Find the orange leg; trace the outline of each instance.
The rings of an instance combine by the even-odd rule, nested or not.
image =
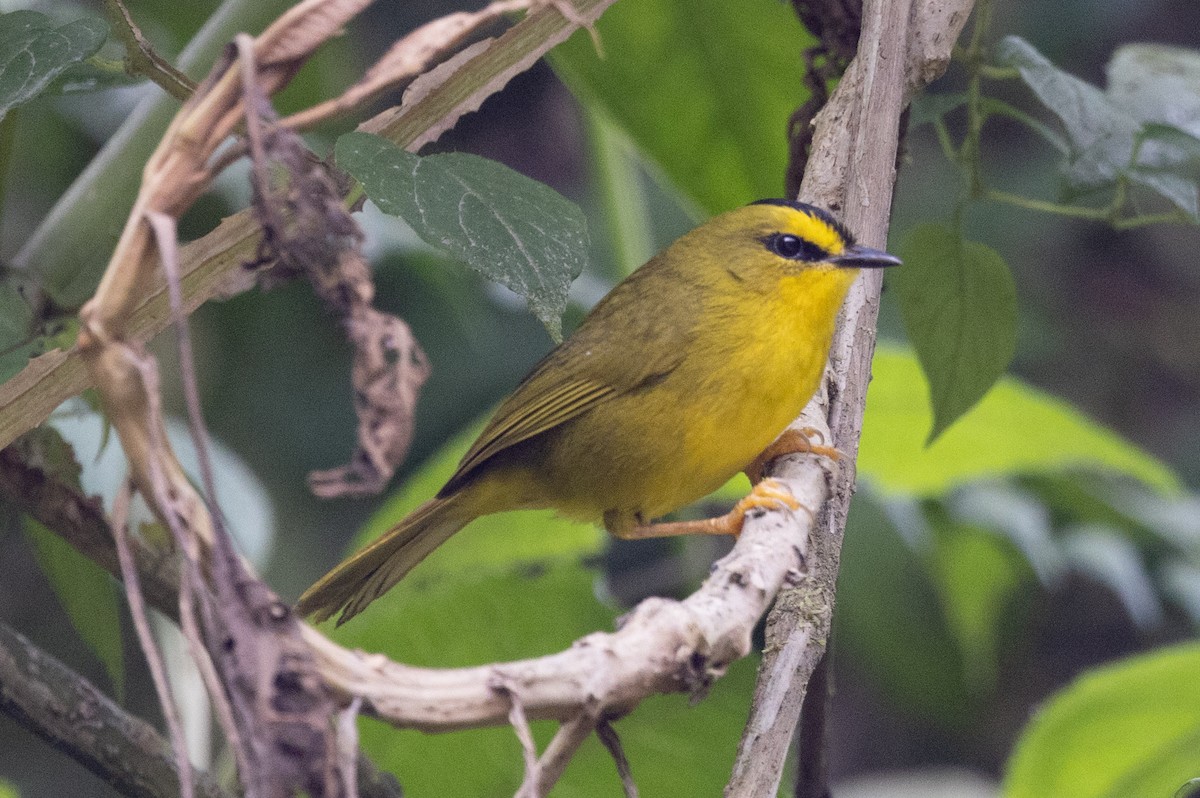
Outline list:
[[[615,536],[622,539],[641,539],[689,534],[734,535],[740,534],[745,516],[750,511],[760,508],[797,510],[803,507],[788,490],[776,480],[766,479],[757,483],[751,493],[739,501],[729,513],[715,518],[686,521],[647,524],[638,516],[605,515],[605,527]]]
[[[791,454],[805,454],[809,453],[824,456],[836,462],[843,456],[841,452],[832,446],[824,445],[824,437],[820,430],[809,427],[798,429],[787,429],[749,464],[744,470],[753,484],[758,484],[762,479],[768,465],[777,458]],[[820,443],[814,444],[813,437],[819,438]]]

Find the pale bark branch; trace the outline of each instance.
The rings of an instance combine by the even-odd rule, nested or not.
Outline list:
[[[850,292],[842,311],[826,377],[833,445],[850,456],[834,482],[832,498],[821,514],[818,533],[813,538],[809,581],[782,593],[768,619],[767,641],[751,713],[726,796],[775,795],[780,781],[784,760],[801,712],[809,679],[825,651],[830,628],[841,545],[850,500],[856,483],[856,461],[872,355],[882,275],[878,270],[865,270]],[[970,11],[972,0],[865,0],[858,52],[826,107],[816,116],[812,150],[799,199],[833,210],[867,245],[882,246],[886,243],[902,110],[914,93],[943,72],[952,48]]]

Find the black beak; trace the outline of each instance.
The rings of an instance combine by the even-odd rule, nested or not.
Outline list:
[[[827,262],[839,267],[850,268],[879,268],[897,266],[903,264],[900,259],[886,252],[879,250],[859,245],[854,245],[839,255],[828,258]]]

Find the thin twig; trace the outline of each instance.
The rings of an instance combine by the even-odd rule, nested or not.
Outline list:
[[[147,662],[167,727],[179,776],[180,798],[194,798],[193,776],[186,740],[158,646],[150,629],[138,573],[127,541],[129,509],[133,488],[127,479],[115,498],[112,515],[112,529],[123,581],[135,630]]]
[[[567,765],[595,728],[596,721],[586,713],[581,713],[562,723],[538,762],[535,779],[531,780],[528,773],[526,780],[516,794],[515,798],[544,798],[561,777]]]
[[[638,798],[639,793],[636,784],[633,779],[629,762],[616,731],[609,720],[605,719],[596,726],[596,734],[613,759],[625,793],[626,798]]]
[[[210,610],[204,603],[207,594],[197,590],[205,583],[199,567],[200,550],[196,539],[183,526],[174,510],[161,466],[166,444],[161,438],[161,393],[158,389],[158,374],[153,359],[140,357],[133,362],[141,373],[147,396],[151,447],[149,462],[155,502],[166,521],[183,561],[180,571],[179,612],[181,627],[191,655],[205,684],[219,721],[238,762],[239,773],[250,773],[233,711],[213,663],[208,653],[195,611],[194,599],[200,598],[207,625],[211,629],[212,619]],[[178,296],[177,243],[174,218],[150,210],[145,216],[153,231],[173,303]],[[181,348],[187,339],[186,329],[180,336]],[[247,796],[252,796],[251,787],[246,785]],[[188,349],[189,363],[191,353],[189,344]]]
[[[197,588],[205,583],[198,564],[199,546],[193,535],[188,534],[176,511],[167,487],[161,464],[164,450],[161,435],[161,403],[157,370],[153,360],[145,357],[135,358],[130,354],[134,365],[141,374],[149,400],[151,455],[148,461],[154,494],[153,499],[166,523],[181,557],[179,600],[180,626],[189,651],[208,692],[219,722],[235,755],[240,773],[249,772],[234,715],[218,674],[204,644],[204,637],[197,619],[196,597],[203,601],[206,594]],[[209,618],[208,608],[202,603],[200,609]],[[247,788],[247,796],[254,797]]]
[[[131,74],[141,74],[151,80],[177,99],[186,101],[195,89],[195,83],[185,74],[157,53],[142,32],[121,0],[105,0],[114,32],[124,43],[126,51],[126,70]]]
[[[537,749],[530,726],[520,698],[515,689],[506,686],[496,688],[507,694],[511,704],[509,715],[509,721],[522,747],[525,768],[524,783],[537,783],[540,768]]]

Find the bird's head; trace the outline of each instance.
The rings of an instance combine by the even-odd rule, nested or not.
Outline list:
[[[796,201],[780,199],[765,199],[734,211],[729,215],[744,218],[741,222],[759,245],[769,253],[784,261],[797,265],[844,269],[877,268],[900,265],[901,261],[889,253],[858,244],[849,230],[826,211],[817,207]]]

